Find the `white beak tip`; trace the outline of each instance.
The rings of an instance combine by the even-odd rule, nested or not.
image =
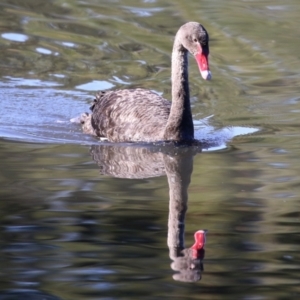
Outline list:
[[[203,71],[201,71],[201,74],[204,80],[211,80],[212,78],[211,72],[207,70]]]

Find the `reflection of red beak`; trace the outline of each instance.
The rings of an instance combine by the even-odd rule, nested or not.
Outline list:
[[[209,68],[208,58],[208,54],[207,53],[203,53],[201,46],[199,46],[199,50],[198,53],[195,54],[195,58],[197,62],[200,72],[204,80],[210,80],[212,76]]]
[[[192,256],[194,259],[198,259],[200,255],[201,250],[203,250],[206,242],[206,236],[207,230],[200,230],[196,232],[195,232],[194,236],[195,240],[195,242],[193,246],[191,247],[192,251]]]

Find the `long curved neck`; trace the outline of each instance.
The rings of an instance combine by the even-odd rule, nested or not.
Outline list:
[[[177,141],[192,140],[194,137],[194,130],[191,110],[190,103],[189,88],[188,75],[188,52],[176,38],[175,40],[172,55],[172,102],[171,109],[167,124],[165,129],[164,136],[165,140],[173,140]]]

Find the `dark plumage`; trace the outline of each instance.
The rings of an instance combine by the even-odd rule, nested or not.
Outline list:
[[[149,90],[137,88],[103,92],[98,93],[91,108],[92,114],[83,114],[80,118],[84,132],[105,138],[112,142],[147,142],[166,141],[189,142],[194,140],[194,130],[189,97],[188,70],[188,64],[187,55],[188,51],[193,54],[197,62],[203,78],[208,80],[211,79],[208,63],[208,57],[209,51],[208,44],[209,38],[207,33],[203,26],[195,22],[189,22],[180,27],[176,35],[173,47],[172,58],[172,103],[160,96]]]
[[[110,141],[116,142],[133,141],[143,141],[147,142],[154,141],[152,135],[153,131],[161,133],[155,137],[155,141],[162,140],[163,138],[163,132],[161,129],[166,125],[170,111],[171,103],[149,90],[139,89],[135,89],[120,90],[98,93],[96,97],[95,103],[92,107],[91,123],[96,135],[100,137],[105,137]],[[155,123],[152,121],[155,115]],[[148,123],[148,127],[144,125]]]

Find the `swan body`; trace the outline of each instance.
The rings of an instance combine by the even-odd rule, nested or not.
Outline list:
[[[194,55],[199,67],[202,77],[206,80],[211,80],[211,75],[208,63],[208,59],[209,49],[208,45],[209,39],[208,34],[204,27],[198,23],[194,22],[189,22],[180,27],[176,35],[173,47],[172,58],[172,103],[160,96],[149,90],[139,88],[135,89],[129,89],[101,92],[98,93],[91,108],[92,112],[91,114],[86,113],[81,115],[80,120],[84,132],[103,138],[107,138],[110,142],[147,142],[166,141],[189,142],[194,140],[194,129],[190,104],[189,94],[188,73],[188,52]]]

